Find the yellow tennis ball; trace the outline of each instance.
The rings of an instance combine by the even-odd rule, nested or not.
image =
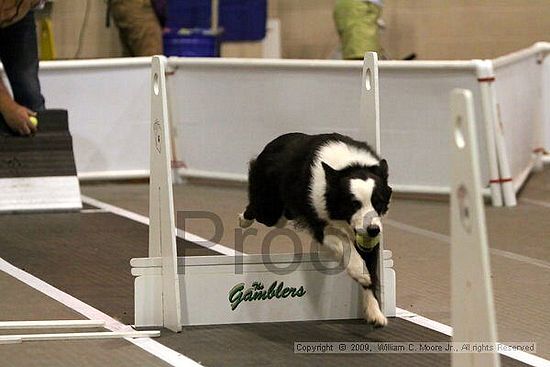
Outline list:
[[[356,233],[355,239],[358,246],[365,250],[369,251],[371,250],[379,243],[380,239],[380,235],[375,236],[377,237],[372,237],[358,233]]]
[[[29,120],[34,127],[37,127],[38,123],[38,119],[34,116],[31,116],[30,115]]]

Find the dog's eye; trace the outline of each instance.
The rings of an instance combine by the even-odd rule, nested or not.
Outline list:
[[[361,202],[357,200],[353,200],[352,203],[352,208],[355,210],[357,210],[361,208],[362,207],[362,203]]]

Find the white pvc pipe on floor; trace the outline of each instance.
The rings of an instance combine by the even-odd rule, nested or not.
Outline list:
[[[487,82],[482,85],[484,93],[483,106],[492,121],[492,125],[497,156],[499,172],[499,177],[505,206],[512,207],[517,205],[516,194],[514,190],[508,155],[504,138],[503,126],[500,121],[500,117],[498,111],[498,105],[495,87],[493,82]],[[487,75],[494,75],[494,69],[491,61],[486,61],[485,68]]]
[[[46,328],[50,329],[61,328],[100,328],[105,326],[105,321],[101,320],[41,320],[39,321],[6,321],[0,322],[0,330],[29,329],[39,329]]]
[[[94,332],[72,333],[60,333],[38,334],[8,335],[0,336],[0,344],[6,341],[17,339],[21,340],[22,342],[29,341],[43,341],[66,340],[75,340],[98,339],[107,339],[138,338],[143,338],[156,337],[160,336],[160,331],[109,331],[107,332]]]

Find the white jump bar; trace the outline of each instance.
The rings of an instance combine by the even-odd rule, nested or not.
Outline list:
[[[101,320],[41,320],[39,321],[6,321],[0,322],[0,330],[27,329],[39,329],[46,328],[50,329],[71,328],[91,328],[104,327],[105,322]]]
[[[39,334],[11,335],[6,335],[0,336],[0,344],[7,342],[17,343],[19,339],[21,342],[30,341],[43,341],[66,340],[102,339],[127,338],[137,338],[156,337],[160,336],[160,330],[154,331],[137,331],[115,332],[93,332],[71,333],[61,333]]]

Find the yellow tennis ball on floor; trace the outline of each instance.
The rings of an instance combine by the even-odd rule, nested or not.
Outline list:
[[[38,119],[34,116],[31,116],[30,115],[29,120],[34,127],[37,127],[38,123]]]
[[[364,250],[369,251],[373,249],[380,241],[380,234],[375,237],[371,237],[365,234],[365,235],[358,233],[356,233],[355,240],[358,246]]]

